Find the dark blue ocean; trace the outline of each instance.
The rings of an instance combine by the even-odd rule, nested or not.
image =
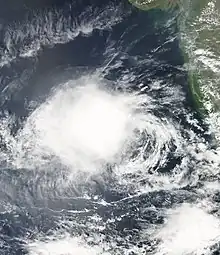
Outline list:
[[[217,254],[220,234],[218,179],[219,158],[214,140],[207,124],[195,104],[191,93],[177,26],[178,10],[169,11],[161,10],[141,11],[130,5],[128,1],[92,0],[41,0],[0,1],[0,124],[0,255],[118,255],[132,255],[153,254],[162,255]]]

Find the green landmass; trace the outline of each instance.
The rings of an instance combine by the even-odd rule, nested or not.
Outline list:
[[[131,4],[140,9],[146,11],[155,8],[166,10],[174,8],[178,8],[179,12],[176,16],[176,20],[179,33],[180,48],[181,48],[185,63],[188,68],[188,78],[190,90],[196,106],[197,110],[203,114],[209,114],[218,111],[220,112],[220,11],[220,0],[128,0]]]

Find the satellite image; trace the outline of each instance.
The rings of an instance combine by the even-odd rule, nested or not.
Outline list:
[[[220,255],[220,0],[6,0],[0,0],[0,255]]]

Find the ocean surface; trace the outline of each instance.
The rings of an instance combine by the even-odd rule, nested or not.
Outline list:
[[[176,13],[162,10],[141,11],[130,5],[127,0],[72,0],[26,0],[6,1],[0,0],[0,196],[0,255],[157,255],[219,255],[220,233],[220,187],[219,178],[220,151],[208,121],[197,110],[188,82],[188,73],[180,46],[179,30],[176,21]]]

